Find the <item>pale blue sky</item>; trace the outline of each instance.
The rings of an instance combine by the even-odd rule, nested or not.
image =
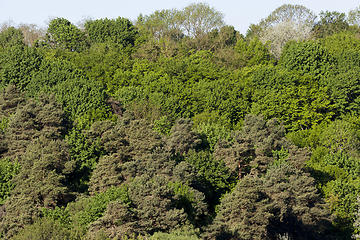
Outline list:
[[[285,3],[290,4],[300,4],[312,10],[315,14],[319,14],[322,10],[337,11],[346,13],[360,5],[360,2],[355,0],[329,0],[325,1],[311,0],[286,1],[280,0],[250,0],[246,1],[228,0],[209,0],[205,1],[177,0],[170,1],[160,0],[135,0],[131,1],[119,0],[62,0],[58,1],[48,0],[0,0],[0,23],[12,19],[16,24],[23,23],[34,23],[38,25],[46,26],[46,21],[51,17],[62,17],[67,19],[75,24],[79,21],[88,16],[93,19],[125,17],[131,20],[135,20],[140,13],[147,15],[157,10],[176,8],[181,9],[191,3],[206,2],[217,10],[225,14],[225,20],[227,24],[235,27],[235,29],[245,34],[250,24],[259,22],[261,18],[265,18],[275,9]]]

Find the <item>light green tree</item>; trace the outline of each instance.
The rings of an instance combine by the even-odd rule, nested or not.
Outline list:
[[[87,48],[88,44],[86,40],[85,32],[83,32],[69,21],[63,18],[55,18],[50,21],[47,31],[44,38],[38,40],[35,44],[36,46],[59,49],[64,50],[75,51],[79,52]]]
[[[221,12],[217,11],[215,8],[211,7],[206,3],[195,3],[187,6],[182,10],[183,20],[183,26],[184,32],[187,36],[192,37],[199,37],[215,29],[219,29],[225,25],[223,20],[224,16]]]
[[[360,26],[360,6],[356,7],[356,8],[349,11],[347,20],[350,25],[353,25]]]

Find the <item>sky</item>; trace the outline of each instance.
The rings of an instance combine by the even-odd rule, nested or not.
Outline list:
[[[170,9],[175,8],[180,10],[188,5],[192,3],[206,2],[212,7],[224,14],[226,24],[234,26],[240,33],[245,34],[250,24],[257,24],[262,18],[266,18],[272,11],[284,4],[298,4],[306,7],[318,15],[322,11],[336,11],[346,13],[359,6],[360,2],[353,0],[329,0],[325,1],[311,0],[286,1],[278,0],[249,0],[245,1],[233,0],[209,0],[205,1],[187,0],[106,0],[62,0],[58,1],[48,0],[0,0],[0,24],[7,21],[11,20],[16,24],[24,23],[31,24],[36,24],[43,27],[47,26],[47,21],[52,18],[57,17],[62,17],[75,24],[84,19],[93,19],[125,17],[131,20],[136,20],[139,14],[148,15],[157,10]]]

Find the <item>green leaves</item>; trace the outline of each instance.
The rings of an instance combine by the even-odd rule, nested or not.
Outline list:
[[[37,49],[29,47],[25,45],[20,45],[5,49],[0,55],[0,63],[1,67],[0,70],[0,74],[1,86],[5,87],[9,84],[16,85],[19,89],[24,89],[29,83],[33,74],[39,70],[43,57],[43,56]]]
[[[314,41],[310,41],[306,42],[299,42],[290,44],[286,49],[280,59],[279,64],[283,66],[290,71],[295,70],[299,71],[303,75],[307,76],[308,75],[314,76],[315,80],[319,80],[328,76],[331,67],[333,63],[332,56],[328,52],[328,51],[319,45]]]
[[[24,37],[22,31],[13,27],[8,27],[6,30],[0,33],[0,47],[4,48],[8,48],[14,46],[21,45],[19,46],[24,45],[23,39]]]
[[[138,37],[138,32],[129,20],[125,18],[118,17],[117,19],[113,20],[105,18],[105,19],[94,20],[90,20],[85,23],[85,30],[89,36],[90,39],[93,44],[98,43],[110,42],[120,44],[124,47],[133,46],[137,37]]]
[[[75,26],[69,21],[63,18],[57,18],[50,21],[47,32],[44,39],[42,39],[36,43],[38,47],[39,46],[51,48],[71,51],[75,51],[79,52],[85,49],[89,45],[86,41],[86,37],[84,32],[83,32]]]
[[[347,21],[346,20],[346,14],[335,11],[329,12],[331,11],[321,11],[320,14],[320,21],[319,21],[315,24],[313,29],[314,35],[317,38],[321,38],[349,29],[349,25]]]
[[[255,114],[263,114],[266,119],[270,119],[276,117],[282,121],[287,130],[294,131],[301,129],[303,130],[311,128],[311,126],[324,122],[328,122],[335,115],[335,106],[331,103],[327,88],[322,87],[311,77],[304,77],[295,72],[288,72],[278,67],[270,67],[261,69],[253,74],[253,83],[256,88],[253,94],[253,101],[251,113]]]
[[[87,226],[91,223],[102,217],[106,209],[108,203],[115,200],[119,199],[126,204],[130,204],[131,202],[129,198],[128,188],[127,184],[117,188],[113,187],[107,190],[106,192],[97,194],[91,198],[85,207],[83,211],[79,212],[77,217],[80,224]]]
[[[271,60],[270,53],[267,47],[267,44],[264,44],[256,37],[253,39],[248,43],[245,42],[245,40],[241,39],[237,41],[236,45],[234,48],[240,55],[240,59],[242,59],[244,63],[242,64],[245,66],[249,66],[249,67],[257,65],[266,65],[271,63]]]
[[[8,159],[5,158],[0,161],[0,204],[2,205],[10,194],[11,190],[13,190],[15,186],[15,183],[11,181],[20,171],[21,167],[19,163],[15,162],[16,163],[13,163]]]

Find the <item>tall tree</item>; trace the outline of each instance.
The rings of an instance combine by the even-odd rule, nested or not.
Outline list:
[[[66,19],[62,18],[57,18],[50,21],[47,31],[44,38],[40,39],[35,45],[45,47],[79,52],[87,48],[88,44],[86,40],[85,32],[83,32],[70,22]]]
[[[220,29],[224,24],[224,15],[220,12],[211,7],[205,3],[195,3],[187,6],[182,10],[183,20],[184,18],[183,26],[184,32],[187,36],[192,37],[200,37],[209,32],[215,29]]]
[[[239,179],[243,178],[246,174],[260,175],[265,173],[272,162],[276,160],[276,156],[272,152],[283,149],[289,150],[290,155],[288,160],[297,167],[302,168],[305,162],[310,157],[306,151],[298,151],[284,138],[285,130],[283,125],[279,123],[277,119],[272,119],[268,121],[264,120],[263,116],[246,115],[242,131],[235,131],[232,135],[233,140],[229,141],[223,140],[218,142],[214,155],[218,159],[223,159],[227,167],[233,172],[237,172]]]
[[[35,24],[30,24],[22,23],[18,25],[18,28],[22,31],[24,38],[24,43],[29,46],[34,46],[36,40],[42,37],[44,37],[45,31],[46,30],[40,27]]]
[[[306,26],[299,27],[295,21],[289,20],[290,21],[281,22],[274,26],[270,26],[266,28],[266,30],[262,33],[260,38],[263,43],[270,41],[269,48],[270,52],[274,55],[275,59],[279,60],[281,56],[283,49],[289,41],[295,40],[298,41],[304,41],[310,39],[312,27]]]
[[[248,239],[277,239],[283,236],[287,236],[291,239],[336,239],[331,230],[331,222],[333,218],[325,207],[324,203],[315,185],[315,180],[300,170],[286,163],[283,163],[278,166],[272,166],[263,178],[248,176],[238,182],[234,190],[223,198],[219,207],[219,212],[214,221],[205,235],[205,239]]]
[[[355,9],[351,9],[348,14],[347,22],[351,25],[354,25],[358,27],[360,26],[360,6],[356,7]]]
[[[24,36],[21,30],[14,27],[8,27],[8,28],[1,32],[0,35],[0,47],[5,48],[24,44],[23,39],[24,41]]]
[[[108,19],[90,20],[86,21],[85,26],[85,31],[89,36],[90,40],[93,44],[96,43],[111,42],[115,43],[120,44],[125,47],[129,46],[133,46],[138,34],[138,32],[133,25],[128,19],[119,17],[116,19]]]
[[[0,54],[0,66],[1,64],[0,73],[0,84],[4,87],[8,85],[8,84],[12,84],[23,90],[27,85],[29,83],[32,76],[39,68],[42,62],[43,58],[43,54],[35,48],[30,47],[26,45],[18,45],[6,49],[3,53]]]
[[[177,41],[183,38],[184,36],[182,27],[183,23],[183,19],[181,11],[176,9],[165,9],[167,10],[156,11],[149,15],[139,15],[136,24],[140,30],[141,33],[144,34],[144,30],[149,31],[153,35],[156,40],[159,40],[163,38],[168,38]]]
[[[283,4],[283,5],[274,10],[270,15],[260,21],[260,23],[255,25],[255,24],[251,25],[249,29],[247,34],[249,37],[253,35],[261,37],[264,32],[266,32],[267,28],[271,27],[275,27],[277,25],[281,23],[292,22],[295,28],[302,29],[313,26],[315,22],[317,16],[309,9],[301,5]]]
[[[349,28],[349,24],[346,20],[346,14],[335,11],[329,12],[331,11],[325,11],[327,12],[322,11],[319,15],[320,15],[320,19],[314,26],[313,30],[313,34],[315,38],[322,38],[333,34],[339,32],[350,29]]]
[[[27,146],[26,153],[23,154],[21,163],[22,167],[20,172],[13,181],[17,185],[12,192],[10,197],[6,200],[5,205],[6,213],[2,220],[0,227],[5,239],[9,239],[15,233],[26,225],[32,224],[35,219],[40,216],[42,207],[54,209],[57,206],[63,206],[70,202],[73,198],[67,187],[66,174],[72,173],[74,164],[71,162],[70,157],[67,151],[67,145],[61,140],[54,140],[46,138],[43,135],[33,141]]]

